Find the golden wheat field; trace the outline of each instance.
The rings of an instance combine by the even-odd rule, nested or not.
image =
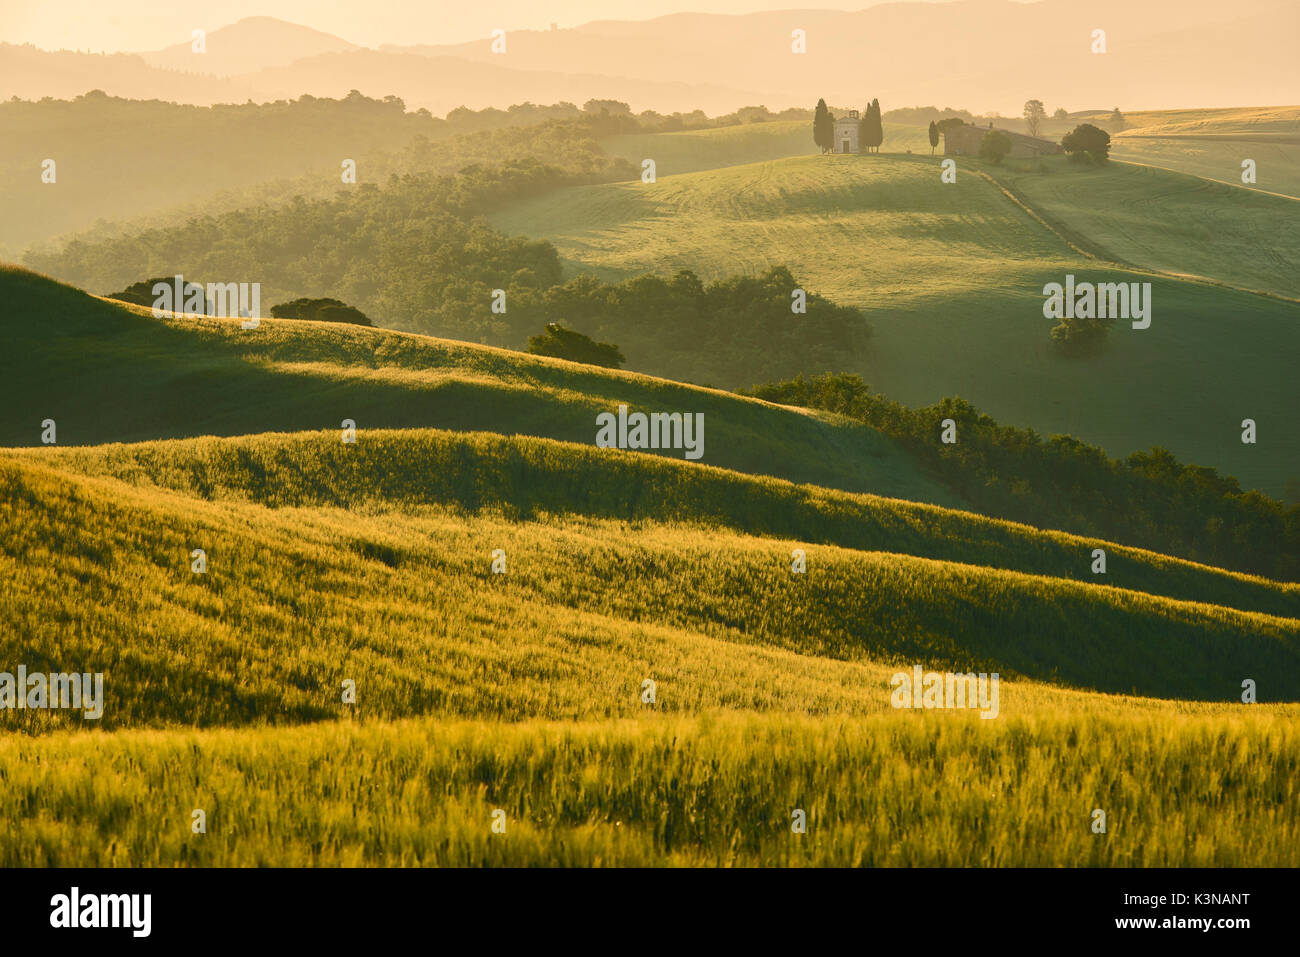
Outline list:
[[[4,865],[165,866],[179,865],[760,865],[1297,866],[1296,802],[1300,754],[1292,709],[1264,706],[1249,716],[1143,705],[1053,704],[1049,695],[1024,716],[985,723],[973,715],[883,713],[857,717],[723,712],[578,722],[406,719],[394,722],[345,721],[274,730],[142,731],[61,734],[33,746],[9,739],[2,744],[6,824],[22,823],[27,839],[4,846]],[[207,808],[208,833],[191,833],[191,808]],[[1108,833],[1095,835],[1089,827],[1095,808],[1107,810]],[[790,831],[795,811],[806,813],[806,833]],[[492,831],[493,812],[504,812],[504,832]]]
[[[949,510],[823,490],[618,451],[603,453],[548,440],[408,430],[362,434],[351,448],[329,433],[5,452],[1,593],[13,626],[0,649],[30,664],[92,660],[104,672],[108,704],[94,731],[75,712],[9,711],[0,779],[5,865],[1275,865],[1295,866],[1300,777],[1296,705],[1236,702],[1241,677],[1257,677],[1263,701],[1295,699],[1296,588],[1116,546],[1113,585],[1083,581],[1089,542]],[[893,709],[890,675],[913,666],[1001,674],[997,716]],[[582,494],[612,467],[629,493],[612,501]],[[803,515],[807,538],[773,531],[772,514]],[[205,550],[207,572],[192,573],[192,549]],[[807,572],[791,573],[793,550],[806,552]],[[191,831],[193,811],[204,811],[206,831]]]

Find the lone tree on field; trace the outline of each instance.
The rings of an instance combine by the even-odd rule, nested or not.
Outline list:
[[[1059,120],[1066,120],[1070,117],[1068,111],[1063,107],[1058,107],[1053,114],[1053,118]]]
[[[820,146],[823,154],[833,151],[834,143],[834,119],[827,107],[824,99],[819,99],[816,106],[813,124],[814,128],[813,132],[815,144]]]
[[[998,130],[989,130],[984,135],[981,141],[979,152],[980,158],[990,161],[995,165],[999,164],[1012,148],[1012,142],[1010,138],[1005,132]]]
[[[1110,125],[1118,131],[1122,130],[1127,126],[1127,122],[1117,105],[1109,118]]]
[[[1098,352],[1105,342],[1110,328],[1114,323],[1114,319],[1061,318],[1050,332],[1051,339],[1064,354],[1072,356],[1080,356]]]
[[[1041,100],[1031,99],[1024,104],[1023,115],[1029,135],[1037,137],[1040,131],[1042,123],[1046,118],[1047,114],[1044,105]]]
[[[937,146],[939,141],[939,130],[935,122],[932,119],[929,124],[928,135],[929,141],[931,148],[931,154],[933,157],[934,150]]]
[[[1083,123],[1062,138],[1061,145],[1072,161],[1081,162],[1089,159],[1096,163],[1107,162],[1110,143],[1110,134],[1091,124]]]
[[[531,354],[547,356],[610,368],[619,368],[627,361],[618,347],[610,343],[597,342],[582,334],[565,328],[558,323],[547,323],[545,334],[529,338],[527,351]]]

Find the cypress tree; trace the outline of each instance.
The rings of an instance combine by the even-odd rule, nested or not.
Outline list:
[[[880,105],[878,99],[873,99],[869,111],[869,133],[869,145],[877,150],[883,142],[883,129]]]
[[[827,107],[824,99],[818,99],[813,123],[814,129],[813,133],[815,142],[825,153],[833,149],[834,127],[834,119]]]

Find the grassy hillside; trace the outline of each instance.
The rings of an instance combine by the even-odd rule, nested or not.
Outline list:
[[[0,380],[0,395],[10,411],[0,426],[0,444],[38,445],[44,419],[55,419],[59,444],[72,445],[190,436],[336,428],[348,417],[361,428],[434,427],[542,436],[593,444],[596,415],[626,402],[634,410],[704,413],[706,425],[703,463],[836,487],[948,504],[957,499],[878,432],[842,419],[783,408],[713,390],[508,351],[360,327],[264,319],[257,330],[242,330],[238,320],[195,317],[155,320],[146,309],[103,300],[21,269],[0,268],[0,324],[12,358],[23,356]]]
[[[517,349],[552,322],[582,323],[583,301],[618,333],[606,339],[622,347],[631,368],[668,373],[677,380],[716,385],[723,373],[752,383],[831,367],[840,353],[859,354],[869,333],[857,310],[810,296],[806,323],[789,324],[792,277],[783,269],[774,285],[738,275],[706,287],[690,276],[670,290],[661,276],[638,277],[619,288],[590,283],[585,276],[566,284],[557,252],[549,243],[505,236],[487,224],[481,214],[567,185],[634,179],[637,168],[600,150],[592,124],[552,123],[519,131],[491,132],[447,141],[451,147],[469,140],[482,149],[498,138],[505,140],[499,153],[522,148],[558,162],[557,166],[531,157],[492,164],[469,163],[450,176],[419,174],[390,179],[383,190],[368,183],[327,200],[294,200],[277,206],[259,206],[91,242],[71,241],[59,252],[29,254],[27,261],[41,271],[100,293],[110,293],[147,277],[184,275],[200,283],[216,278],[258,284],[266,306],[303,296],[337,298],[363,311],[385,327]],[[446,153],[431,147],[420,163]]]
[[[1152,164],[1199,175],[1197,156],[1203,151],[1214,151],[1216,139],[1239,152],[1242,148],[1231,143],[1253,142],[1269,162],[1256,157],[1272,177],[1285,177],[1288,183],[1299,173],[1295,151],[1272,152],[1279,147],[1300,143],[1300,109],[1292,107],[1202,109],[1126,112],[1122,126],[1111,121],[1109,113],[1061,120],[1049,116],[1041,125],[1039,135],[1055,142],[1081,122],[1090,122],[1112,132],[1115,156],[1126,159],[1146,151],[1171,147],[1167,162]],[[717,129],[612,136],[601,142],[609,153],[639,165],[644,158],[655,158],[659,177],[814,154],[819,151],[812,142],[810,121],[800,120],[739,125]],[[930,154],[926,124],[884,123],[883,154]],[[1240,155],[1209,179],[1239,181]],[[1026,133],[1024,123],[1019,117],[1001,117],[991,121],[999,128]],[[1218,157],[1206,156],[1206,170]],[[1260,188],[1287,192],[1262,184]]]
[[[238,321],[206,317],[154,318],[143,308],[95,298],[19,269],[0,273],[11,309],[2,326],[25,361],[8,371],[3,390],[13,412],[0,436],[15,446],[40,444],[47,421],[55,422],[59,447],[189,436],[336,429],[350,419],[364,432],[387,428],[439,428],[549,437],[594,446],[597,416],[625,404],[634,410],[697,413],[705,418],[701,463],[845,490],[974,509],[993,516],[1076,533],[1086,540],[1107,539],[1250,573],[1287,578],[1294,563],[1280,512],[1235,509],[1231,502],[1182,497],[1165,488],[1116,480],[1111,471],[1067,472],[1056,485],[1019,439],[1007,438],[991,474],[980,457],[956,464],[936,455],[937,424],[953,411],[942,405],[910,412],[909,425],[810,399],[765,395],[777,405],[688,385],[473,345],[353,326],[264,319],[257,330],[243,330]],[[966,448],[975,453],[992,434],[959,410]],[[917,554],[968,561],[979,549],[955,552],[950,549]],[[1225,522],[1250,536],[1246,543],[1225,539],[1220,529]],[[1004,555],[1002,566],[1033,571],[1038,567]],[[814,528],[785,524],[781,533],[808,536]],[[1080,574],[1077,555],[1052,567]],[[1110,520],[1116,508],[1127,509],[1129,524]],[[1203,490],[1202,476],[1193,470],[1188,480]],[[846,544],[870,544],[871,532]],[[681,449],[656,453],[681,459]]]
[[[1199,276],[1244,289],[1256,290],[1300,300],[1300,208],[1295,201],[1161,169],[1113,163],[1101,169],[1078,170],[1061,157],[1034,164],[1010,164],[994,174],[1037,211],[1107,259],[1173,274]],[[1300,174],[1300,152],[1295,153],[1295,169]]]
[[[963,177],[946,192],[939,187],[937,159],[881,155],[799,157],[671,177],[654,184],[618,183],[553,192],[490,217],[505,231],[550,238],[570,267],[591,269],[605,278],[691,267],[711,276],[727,263],[751,273],[783,260],[817,292],[836,291],[840,300],[868,309],[888,301],[892,309],[941,294],[968,290],[974,284],[1013,285],[1030,270],[1066,260],[1070,250],[1008,202],[997,189],[975,177]]]
[[[1077,436],[1118,456],[1160,444],[1186,460],[1206,464],[1277,497],[1300,473],[1300,442],[1291,423],[1269,412],[1294,404],[1290,357],[1300,346],[1300,306],[1175,278],[1116,271],[1082,254],[979,174],[977,161],[962,162],[956,185],[940,184],[937,158],[881,156],[803,157],[670,177],[651,185],[619,183],[557,191],[492,217],[500,229],[552,240],[570,270],[590,270],[605,278],[690,267],[709,277],[786,262],[815,292],[863,309],[874,330],[870,355],[855,369],[875,387],[910,406],[928,405],[947,395],[960,395],[1003,422]],[[1152,281],[1155,306],[1152,328],[1139,332],[1118,324],[1103,355],[1090,360],[1064,360],[1053,351],[1042,309],[1044,283],[1063,282],[1067,272],[1096,281]],[[1213,271],[1258,284],[1268,279],[1254,262],[1294,261],[1284,206],[1267,207],[1281,235],[1252,232],[1237,216],[1237,205],[1283,201],[1229,192],[1211,196],[1229,204],[1220,212],[1232,228],[1215,248],[1228,258]],[[1197,202],[1143,207],[1154,224],[1140,235],[1165,235],[1160,264],[1184,249],[1195,262]],[[1117,167],[1102,173],[1079,172],[1078,187],[1100,189],[1101,202],[1125,203],[1124,186],[1141,173]],[[1254,446],[1241,445],[1239,422],[1246,417],[1269,422],[1269,438]],[[1170,176],[1156,188],[1179,196],[1189,193],[1185,177]],[[1290,280],[1273,276],[1272,285],[1290,290]]]
[[[1267,107],[1214,110],[1183,110],[1137,113],[1126,116],[1128,128],[1112,137],[1112,156],[1120,160],[1169,169],[1243,188],[1300,197],[1300,107]],[[1252,185],[1241,184],[1242,160],[1249,158],[1256,161],[1257,182]]]
[[[366,715],[388,719],[424,714],[559,718],[634,714],[639,670],[675,689],[668,709],[775,704],[816,711],[825,689],[797,677],[810,662],[909,663],[1020,676],[1086,689],[1213,701],[1236,699],[1242,678],[1258,676],[1266,700],[1300,700],[1300,586],[1284,586],[1105,544],[1115,555],[1105,580],[1089,574],[1092,543],[971,516],[751,479],[646,456],[529,440],[436,433],[379,433],[346,447],[333,435],[188,441],[90,450],[10,452],[3,470],[5,608],[12,624],[3,659],[107,673],[114,698],[101,726],[282,724],[335,717],[331,691],[347,677],[364,676]],[[788,665],[796,674],[765,692],[736,690]],[[81,722],[63,712],[24,712],[32,722]],[[794,547],[808,550],[809,572],[789,571]],[[207,574],[190,571],[192,549],[207,552]],[[493,550],[505,550],[507,573],[490,572]]]
[[[656,160],[656,177],[661,177],[818,153],[820,149],[813,143],[811,121],[778,121],[705,130],[664,133],[619,135],[603,140],[602,145],[609,153],[639,166],[646,157]],[[927,128],[888,123],[884,125],[884,141],[881,150],[888,153],[930,153]]]
[[[1051,864],[1295,864],[1296,704],[1236,704],[1242,677],[1257,676],[1263,701],[1299,699],[1300,620],[1204,603],[1212,591],[1227,601],[1295,606],[1296,589],[1117,549],[1114,581],[1198,593],[1197,603],[1057,577],[1077,542],[967,516],[749,478],[648,456],[503,437],[365,432],[349,447],[332,434],[189,440],[130,446],[9,451],[0,463],[0,575],[9,622],[0,657],[46,668],[104,671],[107,709],[94,732],[64,712],[4,711],[6,726],[37,738],[1,737],[0,810],[3,864]],[[1001,672],[998,720],[890,708],[889,674],[915,664]],[[804,524],[860,549],[746,530]],[[1073,691],[1068,686],[1202,699],[1174,702]],[[1112,835],[1100,840],[1087,829],[1094,806],[1107,809]],[[1003,571],[992,565],[1012,556],[1041,565],[1043,575]],[[789,835],[791,809],[808,812],[807,841]],[[789,573],[793,546],[808,548],[808,573]],[[190,573],[191,548],[207,549],[208,574]],[[193,807],[208,811],[207,835],[188,831]],[[972,563],[914,557],[926,549],[967,555]],[[491,835],[491,812],[507,811],[507,835]],[[357,681],[357,704],[341,703],[343,680]],[[495,548],[506,551],[506,574],[488,571]],[[653,706],[640,698],[646,678],[657,683]]]
[[[664,133],[638,133],[613,136],[600,141],[602,146],[610,154],[640,166],[643,159],[655,159],[657,176],[670,176],[757,161],[809,154],[818,151],[812,140],[810,122],[784,121],[744,125],[712,130],[699,130]]]
[[[1295,864],[1300,588],[1127,548],[932,506],[787,482],[763,473],[837,475],[850,487],[927,481],[880,434],[842,420],[639,376],[375,330],[268,321],[243,331],[236,320],[157,319],[18,270],[0,274],[6,299],[7,399],[37,434],[42,403],[57,406],[61,445],[0,451],[0,661],[37,670],[103,672],[104,716],[93,724],[63,710],[0,710],[0,864],[15,865],[848,864]],[[706,410],[707,434],[758,475],[660,456],[593,448],[589,429],[572,443],[508,432],[556,433],[615,399]],[[999,673],[998,717],[892,709],[889,676],[914,666]],[[211,432],[212,421],[229,430],[294,429],[280,433],[100,445],[115,434]],[[343,444],[333,422],[358,403],[357,443]],[[379,428],[405,417],[478,432]],[[1256,679],[1262,704],[1239,703],[1244,678]],[[1109,552],[1105,580],[1089,571],[1095,546]],[[1106,837],[1089,830],[1096,806],[1110,815]],[[789,833],[794,808],[807,812],[808,834]],[[189,830],[193,808],[207,812],[207,834]],[[807,572],[790,571],[793,549],[807,552]],[[193,549],[206,551],[207,572],[192,573]],[[506,812],[507,833],[492,834],[493,811]],[[356,682],[356,703],[343,703],[344,681]],[[490,571],[499,548],[507,571]]]
[[[445,505],[469,510],[496,509],[521,519],[573,515],[605,520],[716,525],[744,534],[925,558],[1122,587],[1185,600],[1199,600],[1290,617],[1300,616],[1300,586],[1229,572],[1102,540],[1050,532],[942,507],[841,492],[664,458],[519,437],[427,431],[397,432],[365,430],[363,443],[344,445],[337,433],[282,435],[10,452],[15,460],[210,499],[231,498],[275,508]],[[1105,545],[1109,569],[1105,579],[1090,573],[1092,548]]]
[[[1198,108],[1169,110],[1139,111],[1124,114],[1126,127],[1134,131],[1158,135],[1197,134],[1294,134],[1300,131],[1300,106],[1266,106],[1260,107]]]
[[[1120,161],[1172,170],[1242,189],[1271,193],[1300,199],[1300,138],[1260,137],[1245,141],[1232,137],[1217,138],[1188,136],[1168,137],[1147,137],[1143,135],[1123,135],[1113,139],[1111,156]],[[1252,185],[1242,185],[1242,161],[1247,158],[1255,159],[1257,182]]]

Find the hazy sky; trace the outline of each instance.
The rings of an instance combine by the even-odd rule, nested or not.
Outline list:
[[[860,10],[885,0],[820,0],[813,2],[766,0],[485,0],[473,3],[417,0],[91,0],[0,0],[0,41],[32,44],[45,49],[88,49],[95,52],[146,51],[187,41],[193,28],[212,30],[248,16],[271,16],[318,29],[362,45],[460,42],[488,36],[492,29],[545,29],[553,21],[565,28],[600,19],[644,20],[675,12],[747,13],[764,10],[815,9]]]

